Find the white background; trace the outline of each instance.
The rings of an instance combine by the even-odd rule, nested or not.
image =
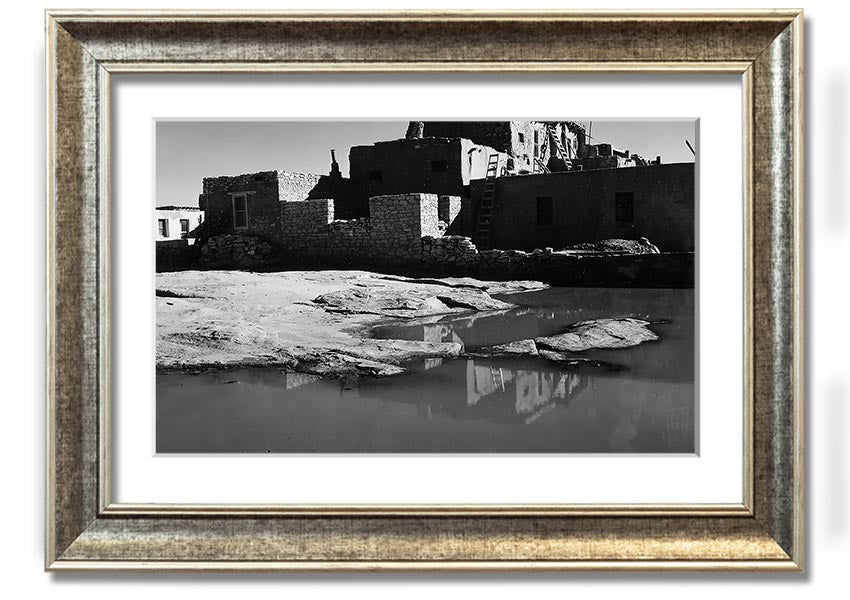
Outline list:
[[[267,77],[145,77],[131,74],[113,80],[113,247],[114,349],[113,358],[115,497],[116,502],[329,503],[721,503],[734,504],[742,502],[743,345],[743,237],[742,170],[740,145],[742,117],[742,87],[735,76],[680,77],[577,76],[495,77],[442,76],[438,77],[358,76],[329,79],[310,76]],[[566,97],[572,117],[699,118],[699,244],[711,251],[699,257],[700,323],[724,323],[723,327],[703,326],[699,333],[699,394],[699,455],[415,455],[319,455],[153,456],[153,282],[138,273],[153,273],[152,155],[151,125],[155,117],[192,118],[242,116],[304,118],[361,118],[417,116],[431,118],[501,118],[529,116],[510,112],[520,106],[544,118],[561,112]],[[457,98],[491,98],[486,105],[457,102]],[[248,114],[241,101],[245,96],[253,99]],[[343,91],[328,95],[329,84]],[[628,97],[628,108],[618,99]]]
[[[6,185],[4,234],[0,239],[4,269],[2,371],[4,385],[0,439],[2,461],[0,587],[5,597],[117,598],[172,598],[198,594],[210,599],[240,596],[297,594],[313,597],[430,598],[437,594],[512,599],[532,594],[603,598],[655,598],[665,594],[696,599],[717,597],[816,598],[845,597],[848,585],[848,448],[850,381],[846,358],[847,251],[850,237],[846,140],[850,138],[847,115],[849,77],[845,47],[849,10],[834,1],[807,1],[806,109],[807,241],[807,573],[803,575],[714,574],[592,574],[432,576],[186,575],[47,575],[42,572],[43,535],[44,301],[44,102],[43,3],[5,5],[2,36],[5,85],[0,165]],[[582,7],[574,2],[489,2],[452,2],[453,7],[516,8]],[[630,7],[740,7],[738,2],[629,2]],[[342,2],[254,2],[250,7],[340,7]],[[122,4],[128,7],[192,7],[198,4],[152,1]],[[51,2],[54,7],[117,7],[117,3]],[[790,2],[750,0],[749,7],[797,6]],[[247,7],[244,3],[206,2],[205,7]],[[440,7],[444,2],[405,2],[405,6]],[[626,5],[592,3],[595,8]],[[362,7],[382,7],[376,1]]]

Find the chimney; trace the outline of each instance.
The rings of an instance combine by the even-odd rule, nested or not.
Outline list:
[[[424,122],[416,121],[410,121],[405,135],[405,139],[420,139],[424,137]]]
[[[330,176],[335,177],[342,177],[340,169],[335,156],[335,149],[330,149],[332,161],[331,164]]]

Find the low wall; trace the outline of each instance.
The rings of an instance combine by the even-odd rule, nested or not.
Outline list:
[[[282,238],[281,243],[290,259],[313,258],[326,262],[348,262],[352,264],[368,261],[377,265],[400,265],[420,262],[422,258],[422,236],[439,236],[441,232],[438,217],[438,197],[433,194],[405,194],[373,197],[369,199],[370,217],[348,221],[334,221],[334,200],[320,199],[281,203]]]
[[[438,197],[432,194],[405,194],[370,198],[370,218],[347,221],[334,221],[334,202],[329,199],[282,203],[282,244],[287,261],[302,267],[371,268],[391,268],[395,271],[418,275],[462,275],[493,279],[534,279],[557,285],[668,287],[692,287],[694,279],[694,253],[637,254],[564,251],[555,252],[550,248],[528,252],[517,250],[478,250],[468,237],[442,234],[446,227],[444,219],[452,221],[450,229],[457,224],[461,203],[458,197]]]
[[[528,252],[517,250],[504,250],[496,249],[479,251],[469,238],[461,236],[445,236],[436,238],[423,237],[423,259],[420,266],[430,275],[472,276],[491,280],[532,279],[560,286],[674,288],[694,288],[694,252],[671,253],[635,254],[607,252],[554,251],[550,248]]]
[[[278,253],[276,248],[269,243],[255,236],[237,233],[216,236],[209,238],[200,250],[198,263],[204,268],[241,268],[246,269],[267,267],[276,261]]]
[[[194,238],[187,239],[165,240],[156,241],[155,252],[155,264],[156,272],[178,271],[192,268],[200,254],[200,246],[196,243]]]

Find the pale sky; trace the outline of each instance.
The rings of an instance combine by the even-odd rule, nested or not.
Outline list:
[[[348,149],[353,146],[404,137],[408,121],[163,121],[156,122],[156,205],[197,206],[203,177],[238,174],[278,169],[323,174],[330,169],[330,149],[335,147],[337,158],[344,176],[348,176]],[[659,121],[597,120],[580,119],[564,117],[584,124],[592,134],[592,143],[606,143],[635,152],[650,160],[661,154],[663,162],[693,162],[694,157],[685,145],[685,138],[697,149],[695,120],[663,120]]]

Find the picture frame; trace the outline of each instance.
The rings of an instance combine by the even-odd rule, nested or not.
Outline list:
[[[268,571],[748,570],[801,571],[803,564],[803,333],[802,10],[761,11],[357,12],[48,11],[46,15],[47,73],[47,477],[45,562],[47,570]],[[741,76],[744,99],[744,357],[745,462],[741,505],[216,505],[125,504],[112,502],[110,357],[111,349],[110,202],[110,76],[133,73],[271,73],[350,73],[729,73]]]

